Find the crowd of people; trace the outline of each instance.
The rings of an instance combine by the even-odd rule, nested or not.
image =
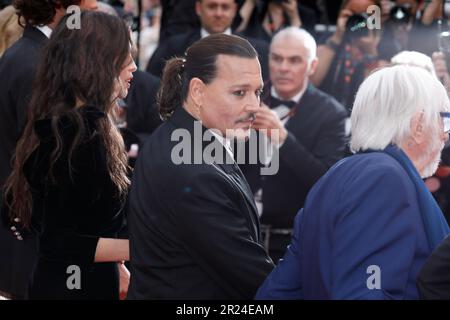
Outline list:
[[[450,282],[445,270],[450,267],[450,227],[450,149],[446,148],[450,126],[450,25],[444,0],[345,0],[341,1],[273,0],[193,0],[179,1],[15,0],[0,7],[0,200],[0,295],[13,299],[379,299],[450,299]]]

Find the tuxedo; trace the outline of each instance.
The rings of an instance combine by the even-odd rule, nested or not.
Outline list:
[[[184,56],[186,50],[195,42],[201,39],[201,28],[190,32],[177,35],[169,38],[159,45],[153,54],[145,70],[158,77],[161,77],[165,62],[175,56],[181,57]],[[267,79],[268,57],[269,46],[266,42],[253,38],[247,38],[247,39],[257,51],[262,70],[263,79]]]
[[[182,142],[189,142],[189,146],[184,152],[193,155],[195,150],[194,119],[184,108],[178,107],[170,119],[157,128],[144,145],[136,164],[129,199],[129,210],[128,215],[130,238],[130,255],[131,277],[128,299],[250,299],[274,265],[260,243],[260,230],[257,212],[251,191],[241,171],[225,150],[223,150],[227,161],[215,161],[211,163],[191,164],[187,163],[175,164],[173,151],[180,145],[173,139],[174,134],[182,132],[191,135]],[[200,143],[200,151],[206,150],[206,143]],[[216,138],[212,143],[219,143]],[[200,134],[207,130],[202,128]]]

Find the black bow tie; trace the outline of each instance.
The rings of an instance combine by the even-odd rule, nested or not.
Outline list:
[[[297,103],[291,100],[281,100],[272,96],[271,97],[271,103],[270,107],[273,108],[277,107],[281,105],[287,106],[290,109],[292,109],[296,104]]]

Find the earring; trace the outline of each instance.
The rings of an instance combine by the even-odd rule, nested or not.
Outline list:
[[[199,120],[200,118],[200,109],[203,107],[200,105],[196,105],[196,109]]]

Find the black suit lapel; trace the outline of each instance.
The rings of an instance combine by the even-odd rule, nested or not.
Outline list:
[[[312,93],[314,89],[312,85],[308,85],[308,86],[300,100],[297,104],[293,107],[295,110],[291,119],[286,124],[286,129],[290,130],[294,130],[300,123],[304,123],[308,117],[308,115],[311,113],[307,110],[310,108],[310,104]],[[298,118],[302,118],[302,120],[297,121]]]
[[[40,30],[35,27],[28,25],[27,25],[24,30],[23,36],[24,38],[28,38],[41,45],[43,45],[49,40]]]
[[[244,200],[247,204],[248,209],[253,228],[255,235],[256,240],[259,241],[259,220],[258,211],[255,204],[252,192],[244,176],[239,168],[235,163],[231,164],[221,164],[213,163],[214,167],[224,175],[239,191],[243,196]]]
[[[223,150],[223,158],[218,161],[214,161],[211,165],[225,177],[232,185],[236,187],[243,196],[243,199],[247,205],[249,213],[249,217],[252,222],[255,239],[259,240],[259,220],[258,213],[251,190],[244,176],[234,160],[230,156],[223,145],[219,145]],[[197,120],[182,107],[177,107],[168,121],[172,122],[177,127],[186,129],[191,133],[191,137],[195,138],[194,129],[194,122]],[[215,139],[211,141],[202,141],[202,151],[208,145],[212,143],[221,143]],[[201,134],[203,135],[207,129],[202,126]],[[194,145],[196,141],[192,141],[192,145]],[[196,150],[192,150],[192,154]]]

